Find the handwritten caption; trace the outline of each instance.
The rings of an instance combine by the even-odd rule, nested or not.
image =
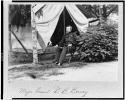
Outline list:
[[[62,95],[67,94],[78,95],[78,94],[82,96],[80,97],[85,97],[87,95],[88,91],[86,91],[82,90],[77,87],[71,88],[67,87],[65,88],[61,88],[58,86],[54,86],[53,88],[46,90],[42,89],[42,87],[38,87],[37,89],[33,90],[28,90],[24,88],[20,88],[19,91],[19,93],[24,94],[22,95],[27,96],[33,93],[34,94],[61,94]]]

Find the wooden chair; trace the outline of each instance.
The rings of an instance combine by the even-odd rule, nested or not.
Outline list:
[[[76,43],[77,41],[76,45],[71,44],[73,45],[71,46],[66,47],[68,48],[67,53],[68,54],[72,55],[70,56],[72,57],[70,57],[68,62],[70,63],[71,61],[74,57],[75,52],[77,52],[80,57],[81,55],[81,50],[82,44],[81,40],[77,40]]]

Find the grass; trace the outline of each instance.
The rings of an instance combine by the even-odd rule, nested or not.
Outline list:
[[[64,75],[65,73],[66,72],[62,70],[65,69],[63,70],[72,69],[76,70],[74,69],[78,68],[76,69],[80,68],[89,67],[89,63],[88,62],[74,61],[70,63],[65,62],[62,66],[59,66],[51,62],[54,60],[47,60],[49,61],[44,61],[40,62],[37,66],[31,66],[31,64],[21,65],[17,67],[9,68],[9,72],[8,70],[9,76],[9,80],[24,79],[22,78],[26,79],[28,78],[33,79],[44,80],[48,80],[49,77],[54,76]],[[90,62],[93,64],[95,63]],[[96,62],[95,64],[97,64]]]
[[[34,79],[47,80],[47,77],[54,76],[62,75],[66,73],[60,72],[60,69],[65,68],[72,68],[76,67],[74,68],[80,68],[84,66],[82,65],[87,65],[83,62],[77,62],[65,63],[61,66],[55,65],[57,64],[52,63],[53,60],[49,60],[47,61],[43,61],[38,64],[38,66],[31,66],[31,64],[27,65],[21,65],[18,67],[14,67],[9,69],[9,79],[16,79],[24,77],[28,77],[32,79]]]

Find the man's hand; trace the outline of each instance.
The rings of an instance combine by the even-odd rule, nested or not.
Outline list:
[[[73,44],[68,44],[68,47],[71,47],[72,45]]]
[[[52,42],[50,40],[48,43],[49,46],[52,46]]]
[[[56,49],[58,46],[59,45],[55,45]]]

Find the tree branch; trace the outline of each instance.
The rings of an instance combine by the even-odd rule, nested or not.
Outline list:
[[[91,10],[95,15],[98,19],[99,17],[97,13],[97,11],[94,7],[93,8],[90,4]],[[94,10],[94,11],[93,12],[93,10]]]
[[[92,23],[99,20],[100,19],[95,19],[91,21],[88,22],[91,23]]]
[[[107,15],[107,18],[112,12],[113,11],[119,6],[117,5],[109,11]]]
[[[17,11],[18,10],[16,10],[13,15],[9,22],[11,23],[12,20],[15,15],[16,15]]]

